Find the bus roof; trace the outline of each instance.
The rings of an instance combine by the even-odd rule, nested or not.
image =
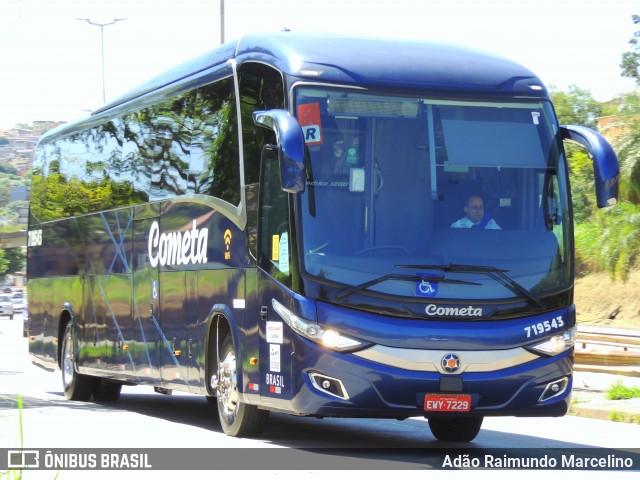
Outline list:
[[[396,87],[460,94],[489,94],[547,99],[547,92],[541,80],[529,70],[513,61],[484,51],[457,45],[419,40],[353,36],[285,31],[250,35],[222,45],[206,53],[164,72],[94,111],[88,116],[62,125],[48,132],[40,138],[39,142],[61,135],[70,134],[78,128],[86,128],[108,115],[111,109],[135,110],[139,100],[166,87],[176,87],[184,83],[208,83],[209,72],[220,72],[231,59],[240,64],[247,61],[257,61],[272,65],[288,76],[288,81],[305,80],[329,84],[353,85],[383,89]]]
[[[416,40],[349,36],[328,34],[287,32],[250,35],[226,44],[161,74],[94,112],[99,113],[185,79],[233,59],[240,63],[250,60],[263,61],[280,69],[286,74],[301,78],[310,78],[320,82],[380,86],[398,86],[428,89],[504,93],[517,93],[535,96],[546,95],[542,82],[531,71],[512,61],[483,51],[449,44]]]

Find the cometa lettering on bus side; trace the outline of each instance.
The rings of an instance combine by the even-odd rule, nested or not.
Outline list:
[[[204,263],[208,261],[207,255],[208,241],[208,228],[197,229],[196,220],[193,220],[192,229],[182,232],[178,231],[176,232],[160,233],[159,223],[155,220],[151,225],[149,232],[148,245],[149,262],[152,267],[165,266],[182,265]]]

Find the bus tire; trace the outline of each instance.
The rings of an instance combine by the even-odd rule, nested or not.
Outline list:
[[[118,400],[120,396],[122,385],[121,383],[111,381],[104,379],[98,379],[96,383],[93,393],[94,399],[99,402],[114,402]]]
[[[236,359],[233,344],[232,336],[229,332],[223,341],[220,351],[220,362],[218,369],[217,405],[220,422],[223,430],[226,435],[237,437],[247,437],[260,435],[264,429],[269,413],[268,411],[259,409],[254,405],[245,404],[240,401],[237,383]]]
[[[72,324],[68,323],[64,333],[61,351],[61,360],[62,380],[65,397],[70,400],[84,401],[88,401],[93,393],[96,385],[96,378],[89,376],[77,373],[76,368],[76,355],[74,349],[74,336]]]
[[[455,442],[471,442],[478,434],[482,425],[484,417],[454,417],[450,418],[434,417],[428,418],[428,423],[431,431],[437,440]]]

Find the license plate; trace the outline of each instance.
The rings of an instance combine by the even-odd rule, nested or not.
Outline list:
[[[424,411],[447,412],[467,412],[471,410],[471,395],[447,394],[426,394],[424,401]]]

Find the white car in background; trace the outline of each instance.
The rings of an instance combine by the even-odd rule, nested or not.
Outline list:
[[[18,298],[14,296],[12,299],[14,313],[20,313],[25,311],[27,306],[26,304],[26,300],[23,296]]]
[[[13,319],[14,313],[13,303],[11,295],[7,294],[0,294],[0,316],[9,316],[10,319]]]

